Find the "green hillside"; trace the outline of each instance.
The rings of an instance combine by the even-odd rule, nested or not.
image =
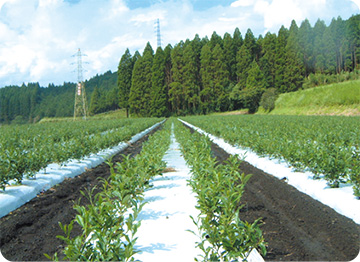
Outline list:
[[[281,94],[277,99],[275,103],[275,109],[269,114],[306,115],[360,115],[360,80],[354,80],[345,82],[321,86],[309,89],[288,93]]]

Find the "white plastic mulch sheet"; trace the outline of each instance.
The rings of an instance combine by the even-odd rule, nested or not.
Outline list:
[[[172,134],[172,141],[169,149],[166,153],[163,159],[167,164],[168,169],[172,172],[167,172],[160,176],[155,177],[151,182],[154,186],[145,192],[145,199],[148,203],[143,208],[137,220],[141,220],[141,225],[136,236],[138,237],[136,244],[136,249],[140,250],[140,253],[135,255],[135,259],[146,262],[177,261],[192,261],[201,254],[201,250],[196,248],[196,243],[200,239],[186,230],[191,230],[197,234],[197,229],[191,220],[190,215],[196,219],[199,212],[195,207],[196,203],[195,193],[193,193],[191,187],[187,184],[187,180],[190,179],[190,170],[181,154],[178,144]],[[255,249],[249,256],[248,261],[264,261]]]
[[[154,186],[145,192],[145,199],[146,203],[137,220],[141,220],[141,225],[136,236],[138,237],[135,247],[142,252],[135,255],[135,259],[142,261],[192,261],[200,253],[195,247],[198,240],[196,236],[186,230],[190,229],[196,232],[197,230],[190,217],[191,214],[195,218],[199,212],[195,209],[196,199],[191,187],[187,185],[187,181],[190,177],[190,171],[181,155],[178,144],[172,136],[172,141],[169,149],[164,156],[163,160],[167,162],[168,171],[161,176],[157,176],[149,182]]]
[[[353,194],[352,186],[348,184],[343,185],[339,188],[330,188],[327,184],[325,180],[316,180],[312,179],[313,175],[311,172],[296,172],[283,161],[276,159],[271,159],[267,157],[260,157],[255,153],[250,150],[230,145],[222,139],[205,132],[199,128],[181,120],[180,121],[193,128],[199,132],[209,136],[211,140],[225,150],[228,154],[237,154],[241,157],[244,156],[244,160],[267,173],[281,179],[285,177],[288,183],[289,184],[295,187],[300,191],[306,194],[332,208],[337,212],[351,219],[358,224],[360,224],[360,201]]]
[[[101,151],[96,154],[93,154],[81,160],[69,160],[65,166],[61,166],[58,164],[50,164],[45,168],[46,174],[43,170],[36,173],[34,179],[25,179],[22,181],[22,185],[15,185],[7,186],[5,190],[0,192],[0,217],[2,217],[21,206],[35,197],[39,193],[48,189],[57,184],[62,182],[66,178],[74,177],[81,174],[87,170],[85,169],[90,169],[100,164],[113,155],[125,149],[129,144],[122,142],[116,146]],[[159,125],[165,121],[162,121],[143,131],[133,136],[129,142],[134,143]]]

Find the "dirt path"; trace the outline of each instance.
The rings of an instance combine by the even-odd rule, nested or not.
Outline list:
[[[107,178],[110,174],[108,165],[104,163],[74,178],[65,180],[61,183],[45,192],[3,218],[0,218],[0,249],[3,256],[10,261],[43,261],[48,259],[42,254],[47,253],[51,255],[61,251],[63,242],[55,237],[58,235],[64,235],[58,224],[59,221],[64,224],[68,224],[74,218],[76,213],[73,209],[73,201],[77,201],[81,195],[79,191],[87,188],[92,189],[95,185],[102,186],[98,179],[99,177]],[[130,155],[134,156],[140,152],[142,142],[147,140],[149,136],[158,129],[156,129],[112,158],[114,162],[118,162],[122,160],[122,155]],[[81,231],[79,226],[75,223],[73,231],[73,235],[79,235]],[[81,204],[87,204],[87,200],[82,197]]]

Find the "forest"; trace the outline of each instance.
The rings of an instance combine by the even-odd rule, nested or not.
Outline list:
[[[169,44],[163,49],[159,46],[155,51],[148,42],[141,55],[137,50],[132,56],[128,48],[120,59],[117,73],[109,71],[102,75],[98,75],[85,82],[90,115],[120,108],[125,108],[129,116],[159,116],[202,114],[247,108],[251,113],[256,111],[260,105],[270,110],[269,101],[274,100],[278,94],[295,91],[309,85],[309,82],[321,75],[322,83],[332,75],[341,74],[355,74],[359,77],[360,49],[360,15],[355,15],[346,20],[339,17],[333,19],[328,26],[320,19],[312,26],[308,20],[304,20],[299,26],[293,20],[289,28],[282,26],[277,34],[269,32],[256,38],[249,28],[243,36],[237,27],[232,35],[226,32],[222,37],[215,32],[209,37],[200,38],[198,34],[191,40],[181,41],[173,46]],[[11,123],[17,118],[24,121],[33,122],[45,117],[71,116],[73,112],[75,83],[65,83],[61,86],[50,85],[46,88],[41,88],[37,82],[19,86],[11,86],[0,89],[0,122]]]

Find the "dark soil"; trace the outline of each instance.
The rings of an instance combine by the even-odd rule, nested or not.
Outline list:
[[[358,255],[360,247],[360,226],[344,216],[340,215],[330,208],[302,193],[285,182],[265,173],[243,161],[240,167],[242,173],[254,174],[247,184],[242,199],[244,206],[241,210],[241,219],[251,222],[262,216],[262,229],[265,239],[268,244],[268,252],[264,260],[289,261],[351,261]],[[39,261],[46,260],[42,253],[52,254],[62,250],[63,242],[54,236],[63,234],[57,222],[67,224],[75,217],[75,212],[72,207],[74,202],[80,198],[80,190],[91,188],[96,185],[101,186],[98,177],[109,177],[109,169],[107,164],[103,164],[72,179],[68,179],[37,197],[10,214],[0,219],[0,248],[3,256],[12,261]],[[146,140],[147,136],[114,157],[113,161],[118,162],[122,160],[122,154],[134,156],[141,151],[141,143]],[[213,143],[212,148],[215,157],[222,163],[230,156],[224,151]],[[74,224],[73,234],[80,234],[80,228]],[[86,199],[82,198],[81,203],[86,204]]]
[[[328,206],[299,191],[294,187],[279,179],[253,166],[244,160],[239,167],[240,172],[247,174],[252,174],[252,176],[245,186],[245,190],[240,203],[245,206],[240,210],[240,218],[251,223],[257,219],[262,217],[262,224],[261,228],[266,242],[268,243],[266,256],[263,258],[267,261],[350,261],[355,259],[359,255],[360,247],[360,225],[355,223],[354,221],[338,213]],[[217,161],[222,164],[231,156],[213,142],[212,147],[212,152]],[[195,132],[190,127],[190,132]]]
[[[268,174],[244,161],[240,166],[241,172],[253,175],[245,186],[245,191],[242,197],[241,201],[244,206],[240,211],[240,219],[252,222],[261,216],[263,223],[261,227],[265,240],[268,244],[267,253],[264,260],[287,261],[350,261],[354,259],[358,256],[360,248],[360,226],[350,219],[338,213],[331,208],[303,193],[298,190],[284,181]],[[230,156],[223,150],[213,143],[212,148],[213,153],[218,160],[223,162]]]
[[[46,191],[11,213],[0,219],[0,249],[3,256],[10,261],[40,261],[49,260],[42,254],[46,253],[51,256],[56,252],[61,253],[64,242],[55,236],[64,234],[58,223],[69,224],[74,218],[77,212],[73,209],[74,201],[78,201],[81,196],[80,192],[97,186],[98,189],[94,191],[94,195],[100,190],[102,183],[98,178],[109,178],[110,172],[108,164],[104,163],[74,178],[64,180],[63,182]],[[136,156],[141,150],[143,142],[156,130],[147,135],[118,154],[113,157],[113,162],[121,162],[124,155]],[[81,229],[76,222],[71,235],[81,235]],[[82,196],[80,204],[87,204],[88,200]]]

